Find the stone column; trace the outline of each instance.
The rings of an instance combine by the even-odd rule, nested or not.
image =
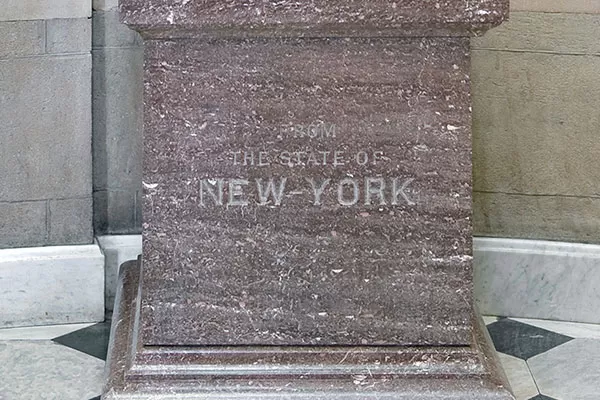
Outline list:
[[[121,3],[122,19],[145,37],[144,228],[144,261],[124,266],[114,325],[106,399],[125,398],[134,393],[142,398],[178,399],[196,395],[203,398],[394,399],[512,399],[472,309],[471,149],[469,69],[469,37],[501,22],[508,12],[508,1],[449,1],[444,3],[403,1],[224,2],[127,0]]]
[[[141,229],[141,174],[142,104],[141,99],[143,91],[143,49],[141,36],[120,23],[117,0],[94,1],[93,17],[92,21],[93,33],[92,40],[93,72],[92,77],[93,107],[94,193],[94,230],[96,235],[122,235],[139,233]]]

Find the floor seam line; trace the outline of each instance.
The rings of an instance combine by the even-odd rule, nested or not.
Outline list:
[[[541,392],[535,376],[534,376],[533,372],[530,367],[529,363],[529,359],[525,360],[525,362],[527,369],[533,381],[535,386],[538,393],[538,395],[539,395],[543,394]],[[543,354],[542,352],[541,354]]]

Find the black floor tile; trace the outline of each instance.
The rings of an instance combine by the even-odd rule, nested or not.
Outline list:
[[[85,353],[103,360],[107,360],[106,359],[110,330],[110,323],[106,322],[102,322],[91,326],[53,339],[54,342],[58,343]]]
[[[555,400],[557,399],[540,394],[536,396],[529,399],[530,400]]]
[[[573,338],[543,329],[509,319],[502,319],[487,326],[489,332],[497,351],[526,360],[532,357],[545,352],[557,346],[572,340]]]

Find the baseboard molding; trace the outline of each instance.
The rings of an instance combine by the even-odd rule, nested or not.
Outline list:
[[[9,249],[0,249],[0,328],[27,326],[93,322],[104,321],[104,257],[97,244],[76,246],[61,246]]]
[[[476,300],[482,313],[490,315],[504,315],[516,317],[592,323],[600,323],[600,289],[600,245],[529,240],[476,237],[474,241],[475,291]],[[135,260],[142,250],[142,235],[110,235],[97,238],[98,244],[82,246],[64,246],[0,250],[0,327],[9,327],[102,321],[105,307],[112,310],[120,265],[129,260]]]
[[[113,310],[118,279],[118,272],[121,265],[127,261],[136,260],[138,256],[142,251],[142,235],[107,235],[96,237],[105,257],[105,303],[107,310]]]
[[[477,302],[482,313],[490,315],[502,315],[525,318],[546,319],[592,323],[600,323],[600,289],[600,246],[596,245],[532,240],[493,238],[474,238],[475,294]]]
[[[600,281],[600,246],[586,244],[530,240],[475,237],[474,242],[475,290],[476,300],[481,311],[488,315],[505,315],[524,318],[548,319],[579,322],[600,323],[600,290],[596,289]],[[98,240],[106,256],[106,307],[112,310],[119,266],[129,260],[135,260],[142,250],[142,242],[141,235],[99,237]]]

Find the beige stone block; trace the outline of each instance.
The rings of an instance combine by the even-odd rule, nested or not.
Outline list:
[[[600,1],[596,0],[511,0],[510,6],[512,11],[526,11],[551,12],[580,13],[600,13]]]
[[[475,191],[517,193],[543,195],[589,196],[600,196],[600,110],[600,57],[590,57],[559,55],[540,53],[519,53],[499,51],[475,50],[473,54],[472,74],[473,88],[474,187]]]
[[[46,217],[47,217],[47,201],[37,201],[35,202],[12,202],[10,203],[0,202],[0,249],[7,248],[31,246],[41,245],[46,243],[47,237]]]
[[[90,196],[92,184],[91,122],[91,54],[72,56],[52,56],[12,59],[0,61],[0,149],[0,201],[10,202],[28,200],[75,198]]]
[[[54,19],[46,22],[47,30],[47,53],[89,53],[91,50],[92,25],[90,18],[80,18],[78,19]]]
[[[48,244],[55,245],[89,244],[93,243],[92,215],[92,198],[90,192],[90,197],[79,199],[71,199],[49,200],[49,235]]]
[[[77,18],[90,17],[91,13],[91,4],[89,1],[75,0],[3,0],[0,10],[0,21],[35,20],[43,19],[66,18]]]
[[[560,240],[588,243],[596,243],[600,241],[599,233],[600,219],[600,197],[586,197],[538,196],[515,194],[491,193],[474,192],[474,234],[479,236],[512,237],[516,238]]]
[[[15,21],[11,22],[0,22],[0,59],[12,57],[31,56],[29,55],[43,54],[45,51],[45,27],[43,21]]]
[[[572,14],[554,14],[530,12],[512,12],[509,21],[490,31],[485,36],[472,39],[472,48],[477,49],[495,49],[517,51],[534,51],[573,54],[600,54],[600,15]]]

